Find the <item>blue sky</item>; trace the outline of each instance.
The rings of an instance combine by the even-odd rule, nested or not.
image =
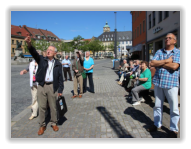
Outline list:
[[[80,35],[85,39],[89,39],[93,37],[97,37],[101,34],[103,33],[103,28],[107,20],[109,27],[110,25],[110,31],[114,31],[115,27],[115,16],[114,11],[12,11],[11,14],[11,24],[19,26],[20,25],[26,25],[29,27],[35,28],[46,29],[52,32],[60,38],[63,39],[67,40],[72,39],[77,36]],[[116,21],[117,31],[132,31],[132,17],[130,13],[130,11],[116,11]]]

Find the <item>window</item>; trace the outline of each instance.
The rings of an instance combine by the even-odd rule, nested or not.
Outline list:
[[[18,40],[16,40],[16,45],[18,42]]]
[[[169,17],[169,11],[165,11],[164,14],[164,19],[168,17]]]
[[[149,30],[151,27],[151,13],[149,16]]]
[[[137,26],[137,38],[139,35],[139,28]]]
[[[124,39],[125,39],[124,35],[123,38]]]
[[[129,44],[132,44],[132,41],[129,41]]]
[[[126,41],[126,44],[128,44],[128,41]]]
[[[136,28],[135,30],[135,39],[136,37]]]
[[[155,25],[155,11],[152,12],[153,16],[153,28]]]
[[[128,35],[126,38],[127,39],[129,39]]]
[[[21,44],[22,46],[22,42],[21,40]]]
[[[140,25],[140,36],[141,34],[141,23]]]
[[[122,41],[122,44],[124,44],[124,41]]]
[[[161,22],[162,20],[162,11],[159,11],[159,18],[158,22]]]
[[[102,40],[103,41],[104,41],[103,37]]]
[[[12,44],[14,44],[14,40],[12,40]]]
[[[143,32],[145,32],[145,19],[143,22]]]
[[[112,36],[113,38],[113,33]]]
[[[108,42],[110,39],[111,38],[108,38]]]
[[[12,48],[12,53],[14,53],[14,48]]]
[[[106,36],[107,38],[107,35]]]
[[[105,40],[106,41],[107,41],[106,37]]]
[[[111,42],[113,39],[114,38],[111,38]]]

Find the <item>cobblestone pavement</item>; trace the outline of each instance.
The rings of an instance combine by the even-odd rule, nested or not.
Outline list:
[[[164,103],[163,121],[163,125],[164,125],[160,131],[152,133],[147,132],[146,128],[153,124],[153,114],[154,98],[151,91],[148,97],[145,97],[146,101],[140,105],[136,106],[132,106],[129,99],[123,96],[128,93],[120,86],[115,82],[118,78],[114,70],[111,69],[112,65],[111,60],[97,60],[95,64],[93,77],[95,90],[95,94],[90,93],[86,92],[81,99],[77,98],[71,99],[73,87],[73,82],[71,81],[64,82],[65,88],[63,94],[65,97],[68,108],[68,111],[63,119],[59,121],[58,128],[59,126],[59,132],[54,132],[50,126],[50,123],[47,124],[47,128],[43,135],[39,136],[37,133],[39,128],[38,121],[38,117],[32,120],[28,120],[31,114],[30,107],[25,108],[25,110],[21,112],[17,115],[12,118],[11,137],[14,138],[166,138],[169,131],[170,121],[169,110],[169,106],[167,102]],[[30,91],[28,91],[29,98],[31,101]],[[47,117],[46,121],[49,122],[50,118]],[[179,133],[178,137],[181,135]],[[24,80],[22,83],[24,84]]]

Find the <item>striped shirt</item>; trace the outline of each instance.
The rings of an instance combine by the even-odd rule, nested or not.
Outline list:
[[[159,87],[164,88],[169,88],[178,87],[179,85],[179,79],[180,71],[179,67],[176,71],[172,70],[166,69],[162,67],[156,67],[156,71],[153,80],[153,84]],[[173,63],[177,63],[180,64],[180,50],[175,47],[174,48],[168,55],[167,50],[163,49],[158,50],[152,60],[162,60],[167,59],[172,56],[173,62]]]

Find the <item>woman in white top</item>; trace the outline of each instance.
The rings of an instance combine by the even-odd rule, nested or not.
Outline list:
[[[21,71],[20,74],[20,75],[27,74],[25,73],[29,72],[30,79],[30,83],[32,98],[32,114],[29,119],[31,120],[35,117],[37,117],[38,106],[37,97],[37,89],[38,83],[36,81],[36,73],[38,69],[38,65],[35,61],[34,59],[32,62],[31,61],[28,68]]]

